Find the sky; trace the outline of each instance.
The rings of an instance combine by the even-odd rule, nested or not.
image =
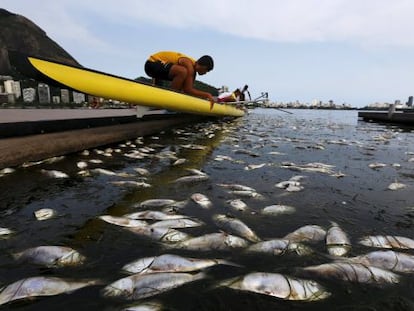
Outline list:
[[[162,50],[178,51],[196,59],[205,54],[211,55],[215,63],[214,70],[197,79],[216,87],[228,86],[231,91],[247,83],[253,98],[260,96],[262,92],[268,92],[270,101],[310,103],[315,100],[326,102],[332,100],[338,104],[345,103],[355,107],[362,107],[376,102],[383,103],[398,100],[405,102],[414,92],[414,0],[203,0],[21,0],[0,0],[0,7],[14,13],[25,16],[45,31],[47,35],[61,46],[85,67],[131,79],[145,75],[144,64],[149,55]]]

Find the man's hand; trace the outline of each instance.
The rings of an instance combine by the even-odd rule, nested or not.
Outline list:
[[[207,100],[211,101],[210,102],[210,110],[212,110],[214,106],[215,102],[214,97],[210,94],[207,95]]]

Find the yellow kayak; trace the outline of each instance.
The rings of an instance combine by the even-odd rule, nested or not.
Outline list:
[[[171,110],[193,114],[216,116],[230,116],[239,117],[244,115],[244,110],[230,104],[215,103],[212,109],[209,101],[181,93],[156,87],[132,80],[104,73],[89,69],[75,67],[28,56],[18,59],[18,61],[15,56],[11,58],[11,62],[16,68],[24,74],[41,81],[58,83],[59,84],[83,93],[103,98],[116,100],[132,104]]]

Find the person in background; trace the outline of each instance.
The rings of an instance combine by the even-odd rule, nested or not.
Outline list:
[[[237,89],[233,92],[224,92],[220,94],[217,98],[217,101],[220,102],[235,102],[240,100],[240,97],[241,93],[240,89]]]
[[[245,93],[247,92],[249,99],[250,102],[251,100],[251,96],[249,91],[248,90],[248,85],[246,85],[242,88],[241,88],[239,100],[241,101],[245,101],[246,99]]]
[[[204,55],[197,60],[182,53],[171,51],[162,51],[151,55],[145,64],[145,71],[148,76],[152,77],[155,85],[159,85],[160,80],[164,80],[171,81],[171,88],[177,91],[181,91],[187,94],[206,99],[210,101],[212,109],[214,103],[214,99],[212,94],[194,88],[194,82],[196,78],[196,74],[203,75],[210,71],[214,68],[214,63],[212,57],[208,55]]]

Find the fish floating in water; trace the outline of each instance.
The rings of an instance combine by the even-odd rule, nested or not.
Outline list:
[[[37,220],[41,221],[42,220],[46,220],[54,217],[58,214],[57,213],[55,210],[48,208],[43,208],[34,212],[34,214]]]
[[[392,271],[398,273],[414,273],[414,255],[404,253],[400,252],[396,252],[392,250],[382,250],[378,251],[374,251],[363,255],[344,259],[345,261],[355,263],[360,263],[368,266],[372,266]]]
[[[366,246],[380,248],[386,248],[407,249],[414,249],[414,240],[410,238],[399,236],[392,236],[388,235],[384,236],[378,235],[373,236],[366,236],[362,238],[357,242],[360,244]]]
[[[235,199],[233,200],[228,200],[227,202],[233,210],[238,211],[244,212],[249,210],[247,204],[240,199]]]
[[[309,301],[315,301],[325,299],[331,295],[325,289],[315,281],[296,278],[277,273],[253,272],[255,273],[250,273],[242,277],[224,281],[220,283],[220,286],[225,286],[233,289],[252,292],[275,297],[286,300]]]
[[[188,234],[171,228],[160,227],[162,228],[156,228],[149,226],[143,226],[139,227],[124,227],[129,231],[137,235],[161,242],[172,243],[180,242],[183,241],[188,240],[192,237]]]
[[[273,205],[267,206],[261,210],[261,214],[265,215],[269,215],[276,216],[284,214],[292,214],[296,212],[296,208],[292,206],[286,205],[277,204]]]
[[[188,218],[190,217],[185,215],[171,214],[165,213],[160,211],[147,210],[126,214],[122,217],[124,217],[132,219],[160,220],[179,219],[184,218]]]
[[[198,251],[223,250],[230,250],[240,248],[245,248],[249,243],[245,239],[226,233],[221,232],[219,233],[213,233],[187,239],[175,244],[172,244],[171,247],[181,249],[191,250]]]
[[[57,246],[37,246],[39,247],[30,248],[18,253],[13,254],[14,259],[24,262],[29,262],[34,264],[43,265],[49,267],[55,267],[72,266],[82,264],[86,258],[81,254],[77,251],[69,247]]]
[[[164,207],[175,204],[177,202],[176,200],[168,199],[148,199],[150,200],[146,200],[138,204],[139,207],[150,208],[155,208]]]
[[[399,275],[387,270],[371,266],[364,265],[359,263],[337,262],[336,262],[307,267],[302,269],[305,273],[306,276],[316,276],[324,278],[336,278],[345,281],[369,284],[375,284],[380,285],[392,283],[398,283],[400,279]]]
[[[181,286],[185,284],[205,278],[207,276],[202,272],[196,274],[163,272],[164,273],[140,274],[135,274],[118,280],[104,287],[101,292],[104,297],[111,297],[122,298],[128,300],[136,300],[154,296]]]
[[[322,226],[314,225],[306,225],[304,226],[299,228],[293,232],[290,233],[286,235],[283,239],[285,239],[289,240],[293,242],[315,242],[324,240],[326,236],[326,230],[321,227]]]
[[[120,310],[122,311],[161,311],[165,309],[161,303],[152,301],[153,302],[146,302],[133,305],[130,306],[123,309]]]
[[[41,169],[41,173],[49,177],[56,178],[69,178],[69,175],[63,172],[56,170],[49,170]]]
[[[97,217],[108,223],[124,227],[138,227],[147,226],[148,224],[147,222],[140,220],[133,219],[125,217],[121,217],[108,215],[102,215]]]
[[[249,253],[265,253],[275,255],[282,255],[288,252],[295,252],[299,255],[307,255],[312,253],[313,251],[308,247],[303,244],[295,242],[290,241],[285,239],[273,239],[271,240],[263,241],[251,245],[247,247],[245,251]]]
[[[229,216],[222,214],[217,214],[213,216],[214,223],[221,229],[228,233],[235,234],[248,240],[252,242],[258,242],[262,240],[257,236],[255,232],[244,223],[240,220],[234,217]]]
[[[33,277],[22,279],[4,287],[0,293],[0,305],[13,301],[41,296],[51,296],[71,292],[89,286],[100,284],[102,283],[98,280],[70,280],[54,277],[47,277],[39,276],[37,277]]]
[[[329,254],[335,256],[344,256],[350,251],[351,247],[351,243],[347,235],[337,223],[331,221],[331,226],[328,230],[326,236],[326,246]]]
[[[191,228],[198,227],[203,225],[205,224],[201,221],[196,219],[188,218],[182,218],[178,219],[170,219],[158,221],[150,225],[150,227],[155,228],[172,228],[176,229],[185,228]]]
[[[403,189],[407,187],[407,185],[396,181],[397,182],[391,183],[388,187],[388,189],[391,190],[396,191],[394,190],[399,190]]]
[[[7,237],[12,234],[14,233],[14,231],[8,228],[2,227],[0,227],[0,237]]]
[[[190,272],[199,270],[207,268],[212,266],[219,265],[225,265],[238,266],[240,265],[221,259],[203,259],[184,257],[178,255],[170,254],[164,254],[159,256],[142,258],[127,264],[122,267],[122,270],[128,273],[135,274],[135,273],[144,274],[152,273],[171,272]]]
[[[213,204],[212,203],[208,197],[203,194],[199,193],[195,193],[191,195],[191,199],[200,206],[205,209],[207,209],[211,208]]]

